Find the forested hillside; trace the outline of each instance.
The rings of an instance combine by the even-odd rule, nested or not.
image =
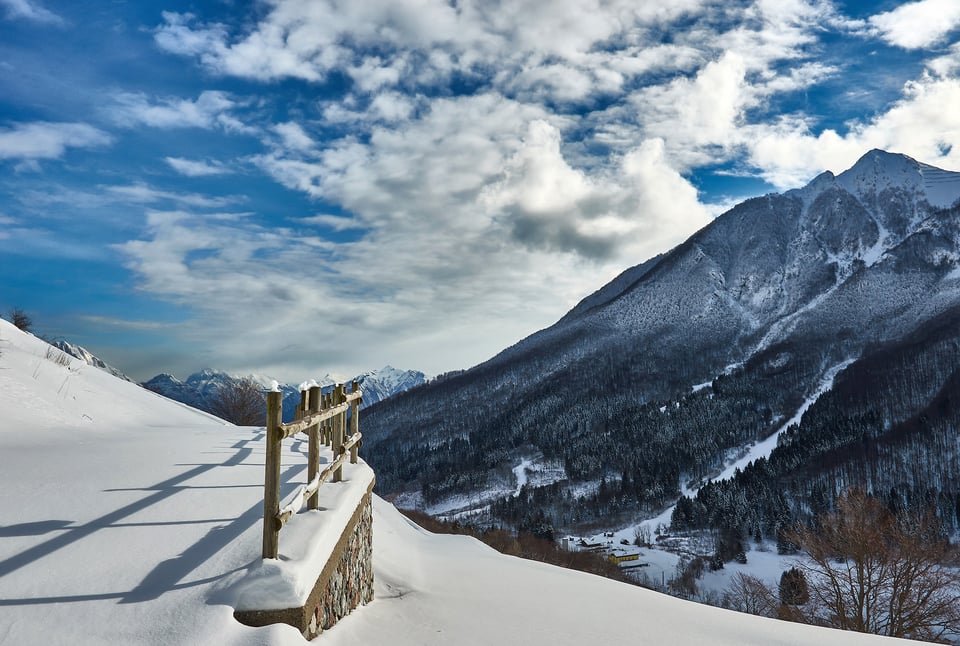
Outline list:
[[[960,492],[960,306],[924,324],[898,343],[866,349],[863,358],[838,375],[833,389],[821,397],[805,414],[801,425],[789,428],[769,458],[757,461],[729,480],[705,485],[693,498],[681,498],[672,521],[677,528],[722,527],[733,529],[738,535],[775,537],[785,524],[807,519],[830,508],[837,495],[847,486],[860,485],[885,498],[892,507],[935,505],[945,531],[957,531]]]
[[[960,301],[960,177],[901,156],[873,150],[843,174],[824,173],[802,189],[752,199],[738,205],[671,251],[630,269],[586,299],[555,324],[472,369],[447,375],[369,409],[364,418],[369,461],[377,468],[380,492],[406,495],[410,503],[427,508],[489,509],[492,522],[563,527],[616,523],[657,514],[746,452],[750,444],[774,434],[815,399],[839,368],[834,390],[819,398],[796,428],[784,433],[777,453],[728,483],[706,486],[696,501],[681,502],[679,526],[716,526],[726,514],[739,532],[769,534],[811,504],[812,496],[830,497],[846,483],[890,489],[909,498],[932,487],[947,491],[958,474],[948,386],[956,360],[952,335]],[[543,466],[545,475],[518,490],[514,468],[525,460]],[[938,452],[936,468],[909,466],[924,461],[924,452]],[[942,482],[930,482],[934,470],[942,475]],[[957,189],[946,198],[944,186]]]

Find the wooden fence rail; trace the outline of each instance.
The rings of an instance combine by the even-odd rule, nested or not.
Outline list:
[[[263,558],[278,558],[279,532],[286,522],[305,505],[312,510],[318,509],[318,491],[321,484],[329,479],[338,482],[342,480],[342,467],[349,453],[350,462],[355,464],[362,437],[359,431],[359,409],[362,394],[355,380],[348,394],[343,384],[338,384],[333,392],[323,395],[318,385],[301,391],[301,401],[297,408],[294,421],[282,424],[282,392],[270,391],[267,395],[265,490],[264,495]],[[283,440],[301,432],[308,434],[308,482],[298,488],[291,501],[281,509],[280,498],[281,445]],[[319,459],[321,441],[332,448],[335,458],[321,473]],[[348,409],[350,413],[349,436],[347,436],[347,415]]]

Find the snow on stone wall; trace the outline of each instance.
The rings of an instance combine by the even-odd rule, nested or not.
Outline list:
[[[239,610],[233,613],[239,622],[252,626],[262,626],[275,623],[286,623],[295,627],[308,639],[312,639],[347,615],[355,608],[368,603],[373,599],[372,533],[372,504],[371,500],[373,481],[344,529],[304,606],[279,610]]]

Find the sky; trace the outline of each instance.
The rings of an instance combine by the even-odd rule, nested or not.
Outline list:
[[[960,2],[953,0],[851,2],[817,0],[290,0],[209,2],[0,0],[0,313],[20,307],[32,317],[36,333],[78,343],[138,380],[166,371],[182,378],[203,367],[297,382],[328,372],[348,376],[387,365],[434,374],[470,367],[554,321],[622,271],[671,248],[744,198],[799,187],[824,170],[843,171],[872,147],[899,152],[942,168],[960,171]]]

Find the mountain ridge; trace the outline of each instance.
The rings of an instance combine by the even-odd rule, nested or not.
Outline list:
[[[207,368],[191,374],[183,382],[170,374],[162,373],[142,383],[143,387],[174,400],[211,413],[220,389],[248,377],[264,387],[270,387],[272,379],[257,375],[238,376]],[[366,371],[347,381],[328,374],[315,381],[323,388],[323,392],[328,392],[336,384],[357,381],[363,391],[362,409],[395,394],[425,383],[427,379],[424,373],[414,370],[400,370],[388,365],[378,370]],[[283,400],[284,421],[290,421],[300,400],[301,385],[279,384],[280,390],[284,393]]]
[[[727,211],[672,250],[629,269],[581,301],[553,325],[535,333],[471,369],[370,410],[365,419],[371,462],[378,470],[382,492],[421,491],[426,502],[477,490],[508,491],[504,469],[530,453],[563,464],[569,491],[578,480],[643,481],[652,493],[636,506],[652,511],[678,496],[680,473],[706,475],[737,447],[773,433],[775,419],[789,419],[831,367],[858,358],[868,345],[891,343],[960,301],[960,174],[935,168],[903,155],[873,149],[840,175],[826,171],[800,189],[749,199]],[[722,394],[713,402],[696,400],[705,415],[716,415],[718,430],[703,420],[690,420],[668,431],[692,445],[686,450],[671,448],[670,467],[655,464],[637,443],[660,444],[656,430],[661,400],[680,401],[692,387],[732,373],[745,390],[743,395]],[[399,442],[426,448],[416,465],[395,465]],[[584,435],[624,443],[623,455],[583,439]],[[756,390],[760,383],[775,384],[768,398]],[[466,411],[467,419],[449,417],[449,408]],[[747,403],[762,410],[738,412]]]

